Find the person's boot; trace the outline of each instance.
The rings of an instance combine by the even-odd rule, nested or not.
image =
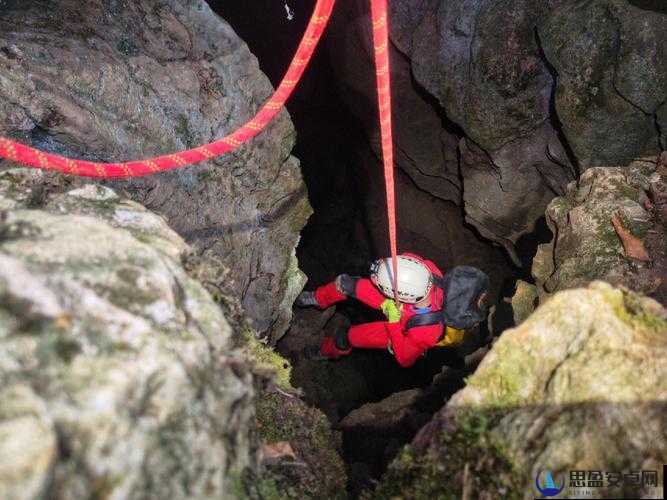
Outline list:
[[[304,354],[307,359],[316,360],[328,359],[333,360],[351,354],[352,348],[347,338],[347,329],[340,329],[335,332],[334,336],[324,338],[319,347],[315,346],[310,346],[304,349]]]
[[[310,306],[321,307],[316,299],[314,291],[302,291],[297,297],[294,304],[299,307],[312,307]]]
[[[330,359],[337,359],[343,356],[349,355],[353,348],[342,349],[338,346],[336,340],[332,337],[325,337],[322,342],[320,346],[320,354],[323,358]]]

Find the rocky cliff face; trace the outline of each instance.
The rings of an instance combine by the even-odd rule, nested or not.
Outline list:
[[[421,189],[464,205],[466,218],[484,236],[504,246],[512,254],[517,238],[532,230],[552,197],[565,193],[566,186],[579,171],[595,165],[626,165],[639,156],[659,152],[664,145],[667,54],[663,51],[667,17],[663,12],[640,9],[623,0],[537,0],[440,2],[436,0],[413,0],[391,4],[392,75],[395,86],[397,163]],[[334,19],[331,51],[347,101],[362,120],[377,153],[379,144],[373,109],[374,98],[373,77],[367,69],[372,59],[366,3],[358,0],[342,7]]]
[[[191,147],[219,138],[247,121],[273,90],[254,57],[226,22],[213,13],[204,0],[153,2],[89,1],[59,0],[46,5],[38,1],[2,2],[0,18],[0,133],[51,151],[102,161],[130,160]],[[259,331],[278,339],[289,322],[292,301],[304,282],[296,264],[294,248],[310,211],[297,160],[290,156],[295,134],[287,113],[282,113],[257,139],[233,153],[198,166],[112,185],[142,204],[164,215],[172,228],[197,247],[213,249],[228,265],[245,309]]]
[[[253,427],[253,378],[239,356],[231,352],[232,332],[220,309],[200,283],[188,276],[180,263],[189,247],[161,218],[106,187],[91,185],[59,193],[45,192],[42,174],[13,169],[0,174],[0,459],[0,497],[13,499],[106,497],[113,498],[198,498],[223,497],[235,493],[243,470],[256,467]]]
[[[582,167],[596,166],[625,165],[644,154],[667,148],[665,141],[665,105],[667,101],[667,50],[664,41],[667,37],[667,15],[634,7],[624,0],[599,0],[568,3],[555,11],[538,30],[546,57],[558,75],[555,93],[555,107],[567,141]]]
[[[47,498],[337,498],[345,488],[346,474],[337,450],[341,443],[322,412],[305,404],[289,382],[289,363],[256,339],[243,314],[228,273],[213,253],[197,254],[160,218],[135,202],[123,199],[109,188],[90,184],[74,189],[61,182],[50,183],[41,172],[17,169],[0,172],[0,498],[14,500]]]
[[[567,481],[569,470],[593,469],[614,472],[628,472],[634,470],[659,470],[667,458],[667,447],[663,438],[667,429],[667,311],[655,301],[597,281],[587,288],[558,292],[518,327],[504,333],[462,390],[458,392],[393,463],[374,498],[535,498],[535,479],[539,472],[548,470]],[[623,488],[595,489],[601,495],[611,497],[660,496],[661,488],[634,488],[626,484]]]

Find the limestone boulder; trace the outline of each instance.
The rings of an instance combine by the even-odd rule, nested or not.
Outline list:
[[[667,204],[667,168],[653,158],[635,162],[626,167],[591,168],[584,173],[578,182],[569,185],[565,196],[555,198],[546,209],[547,222],[554,236],[550,242],[539,246],[532,267],[540,295],[584,285],[597,279],[620,285],[651,295],[663,303],[667,302],[667,255],[666,240],[667,212],[663,209]],[[649,259],[642,258],[641,248]],[[616,228],[612,219],[618,220]]]
[[[232,329],[208,291],[185,272],[181,261],[190,248],[161,218],[132,201],[120,198],[111,188],[90,184],[72,189],[61,185],[43,189],[49,183],[40,172],[15,169],[0,173],[0,460],[0,497],[9,499],[66,498],[206,498],[235,496],[243,472],[257,469],[253,429],[253,378],[245,363],[232,350]]]
[[[540,494],[534,486],[541,471],[550,471],[558,484],[563,484],[568,498],[594,495],[619,498],[649,498],[662,496],[662,484],[612,487],[606,481],[601,488],[573,489],[568,483],[571,470],[597,470],[620,474],[638,471],[660,471],[667,458],[667,311],[654,300],[602,282],[595,282],[587,287],[558,292],[519,326],[503,333],[467,383],[401,453],[390,467],[373,498],[534,498]]]

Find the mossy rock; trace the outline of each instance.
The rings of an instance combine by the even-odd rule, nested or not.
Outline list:
[[[278,392],[265,392],[259,396],[256,402],[258,433],[262,441],[267,445],[284,442],[288,442],[294,451],[295,458],[286,458],[273,463],[265,464],[265,470],[258,476],[247,475],[245,482],[247,495],[251,498],[271,499],[330,498],[346,498],[345,489],[347,478],[344,464],[337,451],[340,447],[340,436],[332,430],[329,421],[321,411],[309,406],[298,398]]]
[[[597,470],[621,472],[636,470],[659,470],[667,460],[667,442],[664,431],[667,408],[667,311],[658,303],[642,295],[595,281],[587,288],[557,292],[517,327],[503,333],[462,390],[456,394],[391,465],[376,491],[368,498],[462,498],[465,489],[470,498],[535,498],[535,479],[540,471],[548,470],[568,477],[570,470]],[[655,496],[661,491],[601,488],[599,493],[605,497]]]
[[[660,297],[667,292],[661,275],[667,267],[664,243],[667,236],[658,211],[651,209],[647,193],[652,183],[667,183],[664,171],[657,168],[653,158],[634,162],[628,167],[591,168],[584,172],[577,184],[570,184],[565,195],[554,199],[546,209],[547,222],[554,236],[551,242],[539,246],[531,269],[541,298],[557,291],[586,285],[595,280],[603,280],[616,285],[622,285],[639,292]],[[610,221],[616,215],[624,228],[635,238],[642,242],[650,257],[651,262],[643,262],[626,255],[623,243]]]
[[[254,470],[253,400],[254,386],[248,363],[233,350],[233,331],[219,307],[202,285],[183,270],[182,258],[191,249],[160,217],[106,187],[90,185],[68,190],[66,186],[49,186],[43,173],[24,170],[0,171],[0,207],[4,208],[0,229],[0,436],[0,497],[14,499],[108,497],[195,498],[227,497],[233,493],[233,479],[247,469]]]

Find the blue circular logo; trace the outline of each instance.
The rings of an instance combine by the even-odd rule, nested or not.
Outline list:
[[[555,483],[552,475],[550,471],[545,471],[544,483],[541,479],[542,471],[540,470],[537,475],[535,481],[536,487],[540,493],[546,497],[553,497],[561,493],[565,486],[565,483],[561,475],[558,475],[558,478],[560,485],[558,488]]]

